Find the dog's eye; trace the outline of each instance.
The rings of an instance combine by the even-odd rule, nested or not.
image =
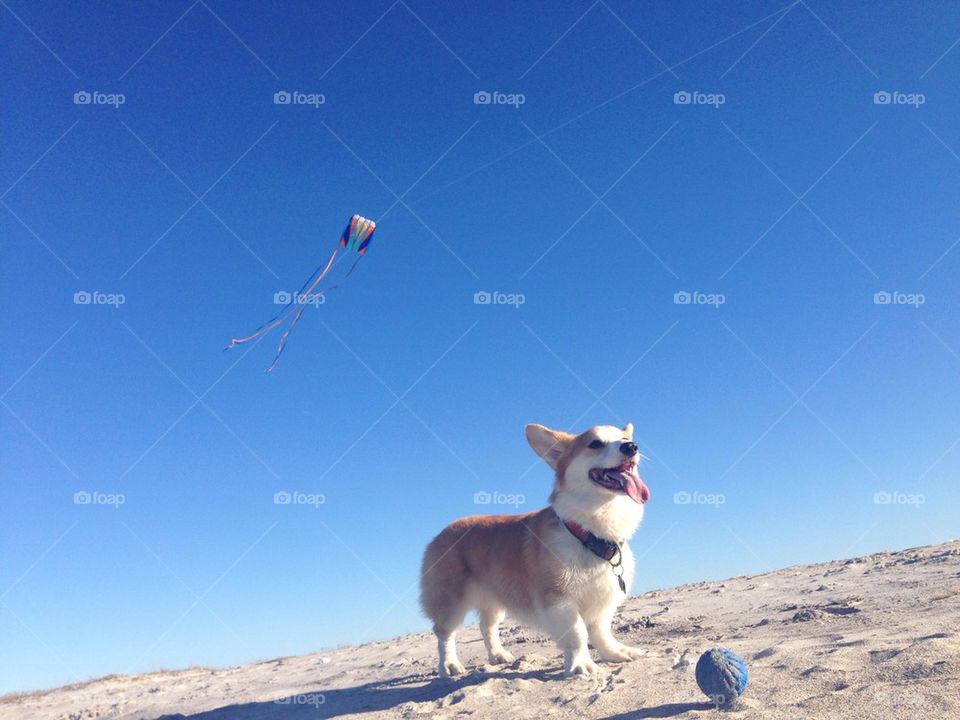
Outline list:
[[[601,440],[598,439],[593,441],[588,445],[592,449],[598,449],[604,447],[605,443]]]

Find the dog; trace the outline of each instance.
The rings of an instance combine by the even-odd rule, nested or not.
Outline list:
[[[634,558],[627,543],[641,522],[650,492],[637,473],[640,456],[630,423],[625,427],[595,426],[578,435],[552,430],[536,423],[525,426],[526,437],[533,450],[556,472],[548,507],[522,515],[483,515],[464,517],[450,524],[428,544],[423,557],[420,579],[420,602],[438,640],[439,676],[448,677],[466,672],[457,655],[455,635],[468,610],[477,609],[486,650],[490,664],[510,664],[515,659],[501,644],[498,627],[507,612],[548,632],[562,650],[567,676],[595,674],[599,669],[589,654],[588,641],[606,662],[626,662],[642,656],[646,651],[620,643],[611,632],[612,619],[634,577]]]

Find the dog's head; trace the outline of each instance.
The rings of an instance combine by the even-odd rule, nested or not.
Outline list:
[[[650,498],[650,491],[638,474],[640,455],[637,444],[633,440],[633,425],[628,423],[623,429],[606,425],[593,427],[578,435],[553,430],[538,424],[529,424],[525,429],[527,439],[533,449],[556,473],[551,503],[579,516],[603,517],[612,513],[638,523],[643,513],[643,506]]]

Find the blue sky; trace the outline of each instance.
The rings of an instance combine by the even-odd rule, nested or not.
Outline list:
[[[552,479],[523,441],[525,422],[579,431],[596,423],[635,423],[653,499],[633,547],[640,560],[634,591],[949,539],[955,535],[960,463],[960,321],[957,310],[960,245],[959,10],[955,4],[749,3],[483,3],[463,7],[409,0],[354,4],[175,2],[77,4],[4,0],[2,201],[2,478],[0,496],[0,692],[161,667],[232,664],[427,629],[415,602],[422,546],[451,519],[468,513],[529,511],[544,505]],[[379,222],[373,245],[347,284],[305,313],[276,372],[264,375],[276,339],[224,353],[223,344],[274,314],[273,293],[295,289],[333,247],[344,221],[355,211]],[[322,104],[274,104],[282,91],[324,96]],[[482,292],[520,296],[523,304],[475,303]],[[275,504],[283,491],[316,496],[317,503]],[[517,505],[478,505],[485,492]],[[75,303],[76,293],[99,293],[91,304]]]

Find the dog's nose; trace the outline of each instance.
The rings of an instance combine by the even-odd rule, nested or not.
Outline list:
[[[632,456],[638,453],[638,447],[636,443],[632,442],[625,442],[620,445],[620,452],[626,456]]]

